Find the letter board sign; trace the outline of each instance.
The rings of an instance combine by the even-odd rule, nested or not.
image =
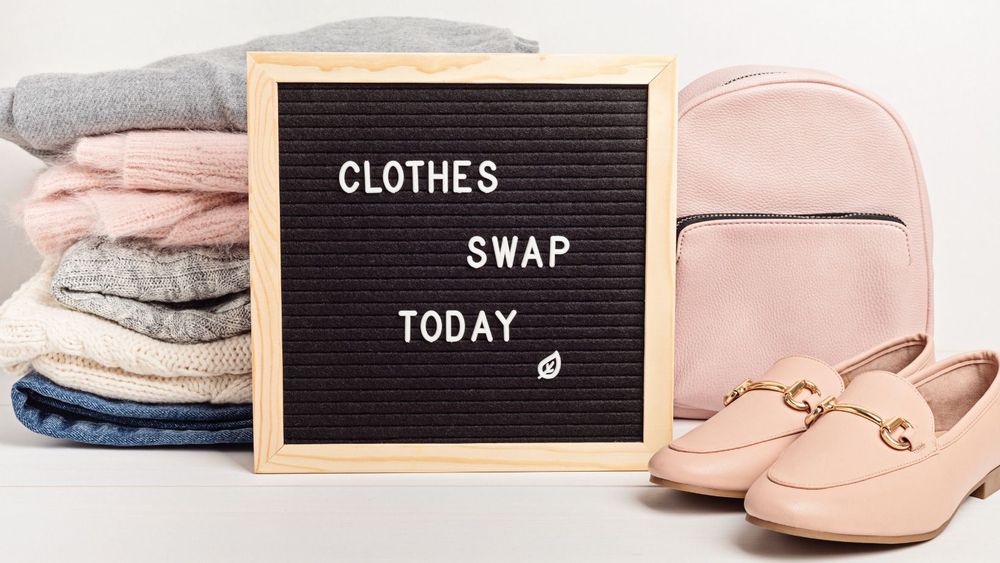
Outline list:
[[[248,63],[255,432],[255,467],[259,472],[639,469],[669,439],[672,365],[675,66],[671,57],[445,54],[250,53]]]

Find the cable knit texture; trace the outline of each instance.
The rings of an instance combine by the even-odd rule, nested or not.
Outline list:
[[[245,53],[249,51],[404,52],[538,52],[537,43],[517,37],[508,30],[490,26],[421,18],[383,17],[341,21],[290,34],[261,37],[244,44],[161,60],[143,68],[87,74],[41,74],[22,78],[15,88],[0,89],[0,139],[7,139],[43,158],[55,158],[77,138],[128,130],[185,129],[246,131]]]
[[[247,334],[213,342],[190,344],[165,343],[127,329],[106,319],[61,307],[49,293],[55,262],[49,259],[39,273],[22,286],[0,309],[0,368],[19,376],[26,374],[32,362],[39,356],[58,353],[85,358],[103,366],[120,369],[134,374],[166,377],[189,376],[208,376],[249,373],[251,368],[250,338]],[[42,368],[38,371],[49,376]]]
[[[123,370],[104,366],[85,358],[59,353],[50,353],[35,357],[30,363],[30,367],[62,386],[110,398],[147,403],[251,403],[252,384],[250,374],[228,375],[219,375],[208,377],[166,377],[137,375]]]
[[[70,153],[70,160],[78,166],[68,167],[62,173],[39,177],[35,189],[36,196],[64,191],[91,189],[163,190],[168,191],[178,190],[247,193],[247,138],[245,134],[202,131],[161,131],[138,131],[80,139]]]
[[[37,177],[31,196],[21,207],[21,219],[29,238],[42,254],[58,254],[85,237],[144,238],[161,247],[244,244],[248,239],[246,135],[216,132],[152,131],[80,139],[72,152],[70,163],[49,168]]]
[[[248,253],[246,247],[190,247],[178,249],[159,249],[137,240],[115,241],[88,238],[75,243],[63,256],[53,279],[51,290],[56,300],[67,307],[102,317],[129,329],[162,341],[179,343],[208,342],[250,332],[249,270]]]
[[[33,197],[21,207],[21,216],[24,228],[33,245],[44,255],[61,253],[75,242],[85,237],[106,237],[111,239],[144,238],[161,247],[244,244],[248,242],[248,209],[246,196],[242,194],[199,192],[89,189],[80,191],[60,191],[45,197]],[[42,176],[63,174],[65,169],[57,167],[44,172]]]

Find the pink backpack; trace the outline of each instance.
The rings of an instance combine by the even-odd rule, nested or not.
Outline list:
[[[808,355],[835,364],[892,337],[932,330],[931,226],[926,191],[916,151],[903,122],[884,102],[830,74],[807,69],[749,66],[718,70],[695,81],[679,93],[676,343],[676,416],[705,418],[722,408],[722,396],[744,379],[757,377],[777,359],[792,354]]]

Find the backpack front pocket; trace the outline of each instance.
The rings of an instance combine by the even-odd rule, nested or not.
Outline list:
[[[776,359],[792,354],[807,354],[831,363],[839,362],[891,337],[906,334],[923,325],[923,303],[906,278],[911,259],[909,233],[903,221],[890,215],[863,213],[831,213],[800,215],[715,213],[678,218],[676,319],[677,326],[675,399],[678,416],[704,417],[721,409],[723,395],[743,379],[759,377]]]

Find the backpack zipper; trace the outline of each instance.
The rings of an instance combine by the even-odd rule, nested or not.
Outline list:
[[[782,74],[787,73],[784,71],[761,71],[763,72],[758,72],[739,76],[726,81],[720,86],[726,86],[740,80],[760,76],[778,74]]]
[[[684,216],[677,219],[676,227],[678,237],[683,229],[695,224],[705,222],[732,219],[782,219],[789,220],[832,219],[880,221],[892,222],[905,226],[905,222],[897,216],[879,213],[849,212],[835,213],[791,214],[762,213],[712,213]]]

